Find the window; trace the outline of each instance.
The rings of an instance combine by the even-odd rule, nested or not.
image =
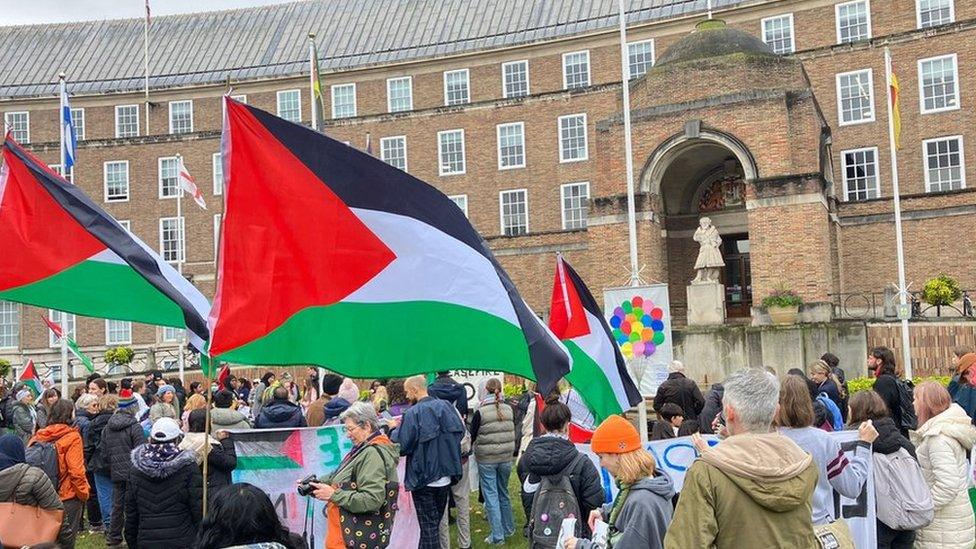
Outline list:
[[[215,214],[213,221],[214,252],[215,262],[217,257],[219,248],[219,237],[222,214]]]
[[[169,102],[169,128],[170,134],[193,133],[193,107],[192,100],[184,100],[182,101],[173,101]]]
[[[161,362],[161,367],[163,371],[172,371],[178,369],[178,359],[174,358],[169,359],[163,359]]]
[[[497,135],[498,163],[498,170],[525,167],[524,122],[517,122],[515,123],[501,124],[496,127]]]
[[[793,31],[793,13],[779,16],[761,19],[763,41],[777,54],[786,54],[793,53],[795,50]]]
[[[4,114],[5,123],[11,133],[13,139],[22,144],[30,144],[29,112],[23,111],[21,112],[8,112]]]
[[[183,218],[160,218],[160,250],[164,261],[173,262],[184,262],[185,254],[184,227]]]
[[[447,197],[454,202],[463,212],[466,218],[468,216],[468,212],[467,197],[466,193],[461,195],[455,195]]]
[[[589,50],[564,54],[562,58],[563,64],[564,89],[571,89],[582,88],[590,85]]]
[[[412,96],[412,77],[408,77],[392,78],[387,80],[388,106],[388,112],[395,113],[393,112],[409,111],[413,109]]]
[[[921,112],[926,113],[959,109],[958,94],[958,79],[956,61],[956,54],[919,60],[919,72]]]
[[[62,368],[60,363],[44,363],[48,368],[50,377],[58,384],[60,383],[61,379]]]
[[[177,197],[179,190],[178,180],[179,168],[179,162],[177,157],[163,157],[158,159],[158,172],[159,198],[170,198]]]
[[[356,88],[356,83],[350,83],[331,86],[332,114],[332,119],[339,119],[357,116]]]
[[[965,172],[963,156],[963,141],[961,136],[928,139],[923,141],[923,148],[926,188],[928,192],[936,192],[953,190],[965,188]]]
[[[165,326],[164,325],[162,338],[163,342],[178,342],[182,340],[184,330],[180,328]]]
[[[15,348],[19,347],[19,306],[15,303],[4,301],[0,301],[0,348]]]
[[[879,198],[877,158],[877,147],[868,148],[844,151],[842,152],[843,166],[843,178],[846,200],[851,201]]]
[[[586,114],[575,114],[560,117],[558,118],[559,138],[560,162],[569,162],[586,160],[588,157],[586,127]]]
[[[214,153],[212,156],[213,195],[217,196],[221,195],[224,181],[223,176],[223,171],[221,153]]]
[[[848,43],[871,38],[870,7],[867,0],[860,0],[852,2],[835,5],[837,36],[838,43]]]
[[[500,197],[501,231],[504,236],[516,236],[526,234],[528,230],[527,192],[524,188],[519,190],[501,191]]]
[[[529,93],[529,67],[527,59],[520,61],[502,63],[503,94],[503,98],[514,98],[527,96]]]
[[[447,175],[464,174],[465,168],[464,129],[438,132],[438,137],[439,149],[438,153],[439,165],[439,175],[443,176]]]
[[[129,220],[117,220],[118,222],[126,231],[131,233],[131,221]]]
[[[71,108],[71,116],[75,131],[75,136],[77,141],[85,141],[85,112],[84,108]]]
[[[655,58],[654,44],[653,40],[646,40],[627,44],[628,52],[628,74],[629,78],[636,78],[644,75],[653,66]]]
[[[105,202],[126,201],[129,199],[129,168],[128,161],[110,161],[103,164],[103,173],[105,192]]]
[[[246,104],[247,104],[247,95],[232,95],[231,98],[232,99],[241,103]]]
[[[279,117],[296,123],[300,123],[302,119],[301,102],[300,90],[288,90],[277,92],[277,113]]]
[[[132,323],[128,321],[106,319],[106,345],[118,345],[131,343],[132,338],[131,333]]]
[[[139,135],[139,105],[115,106],[115,138],[122,138],[135,137]]]
[[[954,0],[916,0],[917,16],[917,22],[918,28],[926,28],[950,23],[954,21]]]
[[[66,175],[62,172],[62,168],[60,164],[54,164],[47,166],[59,175],[63,176],[66,180],[73,183],[73,178],[74,166],[70,167],[68,174]]]
[[[76,339],[76,315],[54,310],[49,310],[49,320],[54,323],[59,324],[64,334],[71,339]],[[59,344],[59,339],[52,330],[48,330],[49,336],[49,345],[56,348]]]
[[[381,159],[391,165],[404,171],[407,171],[407,145],[405,136],[393,136],[380,139],[380,151]]]
[[[838,74],[836,78],[839,125],[846,125],[874,121],[875,117],[873,109],[873,86],[872,69]]]
[[[444,72],[444,87],[445,105],[455,105],[470,103],[469,79],[469,69],[462,69],[460,70],[448,71]]]
[[[566,184],[561,186],[562,218],[563,230],[586,228],[589,192],[589,183],[587,182]]]

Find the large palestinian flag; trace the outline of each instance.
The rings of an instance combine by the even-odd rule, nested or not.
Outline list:
[[[625,361],[597,304],[590,291],[579,276],[562,256],[557,256],[549,325],[554,334],[561,339],[573,357],[573,370],[565,377],[576,388],[599,422],[610,415],[622,413],[641,402],[641,395],[627,369]]]
[[[392,377],[450,369],[501,370],[537,380],[543,388],[550,388],[571,368],[568,352],[524,302],[486,244],[454,203],[433,187],[373,157],[312,130],[227,98],[223,141],[226,207],[221,232],[217,288],[211,320],[211,356],[230,362],[250,364],[316,364],[357,378]]]
[[[0,263],[0,300],[18,302],[86,316],[187,328],[190,342],[197,350],[203,350],[208,336],[206,321],[209,311],[208,300],[172,267],[92,201],[77,187],[66,182],[7,135],[3,152],[4,163],[0,171],[0,249],[3,259]]]

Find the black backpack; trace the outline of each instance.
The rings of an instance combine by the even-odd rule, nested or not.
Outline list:
[[[911,381],[898,379],[897,383],[900,413],[900,423],[899,428],[905,430],[916,430],[918,421],[913,404],[913,392],[914,388]]]
[[[51,480],[54,487],[57,490],[59,486],[59,480],[60,474],[57,449],[54,442],[43,442],[39,441],[26,448],[25,455],[25,462],[30,465],[40,468]]]

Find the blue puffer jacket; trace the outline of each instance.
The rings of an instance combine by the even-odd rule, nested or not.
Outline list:
[[[444,401],[429,396],[422,399],[404,413],[401,425],[391,432],[390,438],[400,445],[400,454],[407,457],[404,484],[409,491],[425,486],[443,477],[451,477],[453,483],[460,479],[462,473],[460,444],[464,431],[463,424],[454,407]]]
[[[280,400],[276,399],[263,406],[255,421],[255,428],[261,429],[278,428],[294,428],[307,426],[306,422],[301,409],[298,405],[287,400]]]

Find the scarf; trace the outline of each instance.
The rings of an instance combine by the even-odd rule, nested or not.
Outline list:
[[[161,462],[167,462],[171,461],[183,451],[174,440],[169,442],[161,443],[150,442],[146,444],[145,455],[150,461]]]

